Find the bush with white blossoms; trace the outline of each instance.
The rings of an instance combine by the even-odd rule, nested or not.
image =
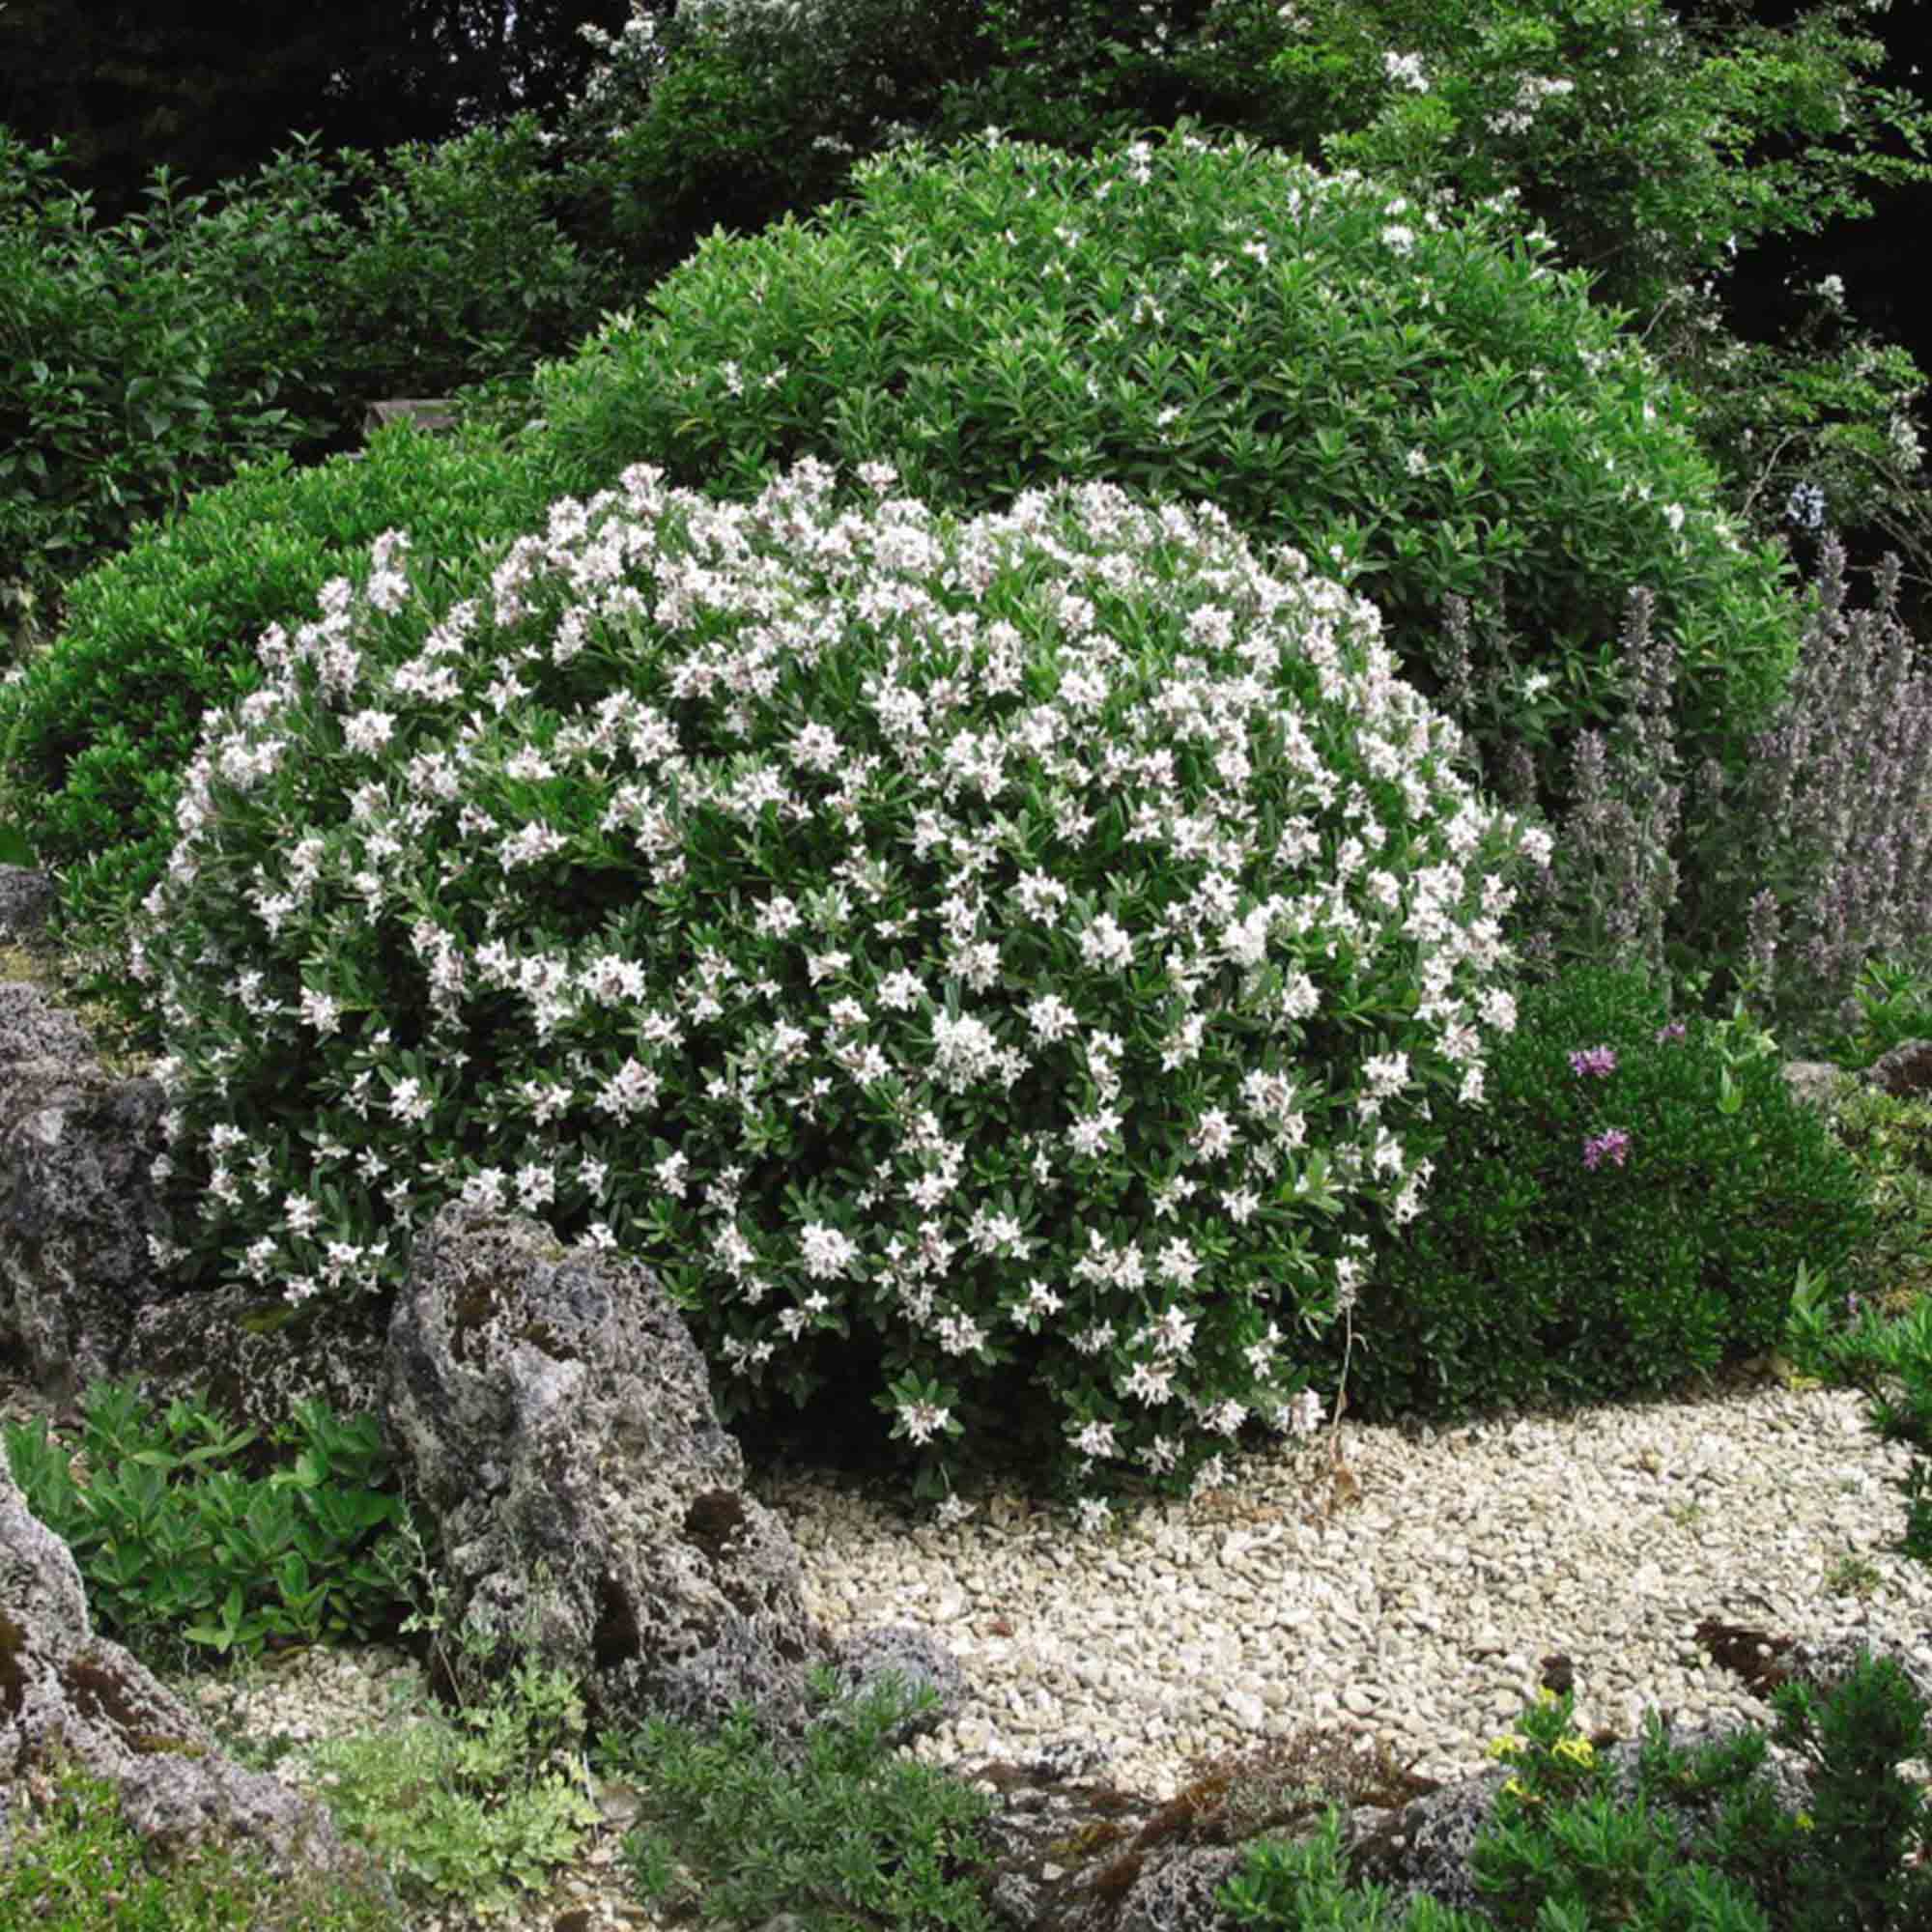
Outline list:
[[[269,1306],[358,1296],[381,1321],[426,1218],[455,1196],[540,1217],[561,1238],[639,1256],[673,1290],[713,1367],[724,1415],[837,1390],[858,1362],[884,1380],[875,1403],[916,1455],[919,1493],[945,1494],[954,1443],[1051,1415],[1061,1486],[1097,1521],[1108,1478],[1137,1468],[1170,1491],[1216,1484],[1244,1421],[1312,1429],[1323,1410],[1295,1351],[1351,1300],[1366,1239],[1415,1215],[1426,1191],[1428,1097],[1481,1095],[1486,1037],[1514,1022],[1500,926],[1518,856],[1547,860],[1548,838],[1485,807],[1460,773],[1457,730],[1395,674],[1373,611],[1281,549],[1258,556],[1212,506],[1143,505],[1110,484],[1063,485],[967,523],[895,495],[889,466],[865,465],[858,495],[809,459],[736,506],[671,490],[647,466],[513,546],[485,595],[423,630],[405,540],[379,541],[365,582],[331,583],[316,622],[260,642],[270,683],[209,722],[178,812],[183,835],[128,953],[163,1029],[168,1236],[156,1257],[185,1288],[245,1279]]]

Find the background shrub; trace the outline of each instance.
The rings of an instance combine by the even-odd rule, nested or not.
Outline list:
[[[534,121],[526,116],[434,147],[407,146],[380,158],[345,150],[330,161],[299,142],[263,168],[210,194],[181,196],[158,171],[144,212],[98,229],[86,199],[62,187],[59,156],[27,148],[0,128],[0,581],[31,598],[37,636],[57,635],[68,585],[126,543],[140,525],[176,514],[193,494],[273,451],[305,461],[357,444],[367,404],[391,395],[438,395],[561,352],[596,323],[622,288],[614,263],[582,253],[554,218],[564,204]]]
[[[37,862],[59,873],[63,936],[81,953],[112,951],[127,918],[161,874],[178,833],[176,807],[206,710],[260,688],[265,674],[253,648],[266,630],[312,611],[326,581],[366,569],[368,547],[386,528],[409,529],[437,563],[422,573],[425,595],[486,574],[489,555],[541,518],[553,489],[536,450],[508,450],[480,431],[440,439],[398,423],[372,437],[365,456],[297,470],[279,454],[203,493],[169,526],[147,528],[129,550],[73,584],[64,635],[0,690],[0,774],[9,810],[29,828]],[[97,989],[110,999],[121,979]]]
[[[1609,716],[1615,630],[1626,583],[1649,583],[1683,653],[1681,738],[1727,758],[1779,693],[1797,648],[1797,607],[1771,554],[1747,554],[1714,501],[1715,478],[1685,426],[1686,403],[1588,301],[1579,279],[1553,275],[1489,215],[1443,215],[1374,185],[1333,178],[1240,146],[1212,150],[1184,132],[1087,159],[995,141],[935,158],[908,146],[857,168],[854,202],[743,242],[715,238],[651,293],[651,324],[613,323],[575,361],[541,371],[536,394],[573,486],[596,487],[628,461],[648,460],[687,486],[741,496],[800,454],[897,463],[910,490],[934,503],[992,507],[1059,477],[1210,498],[1256,539],[1286,540],[1375,599],[1407,676],[1433,694],[1444,597],[1509,610],[1554,686],[1549,706],[1567,729]],[[1504,748],[1476,731],[1492,782]],[[1557,768],[1544,753],[1544,797],[1557,793]]]
[[[1670,1023],[1662,998],[1639,976],[1578,966],[1521,996],[1515,1033],[1491,1057],[1487,1105],[1436,1108],[1439,1152],[1426,1214],[1380,1246],[1359,1300],[1349,1381],[1351,1406],[1368,1417],[1458,1415],[1494,1406],[1609,1401],[1666,1390],[1724,1361],[1777,1346],[1802,1265],[1850,1287],[1847,1265],[1869,1238],[1873,1220],[1856,1169],[1816,1112],[1791,1095],[1776,1052],[1741,1049],[1718,1023],[1698,1014]]]
[[[32,595],[40,631],[57,628],[60,585],[121,543],[135,526],[178,507],[191,491],[253,458],[331,430],[331,422],[292,412],[277,400],[300,352],[276,326],[285,294],[260,328],[241,310],[237,294],[220,287],[219,262],[189,243],[207,197],[177,198],[163,174],[149,190],[150,207],[110,229],[95,230],[85,199],[61,190],[56,157],[28,149],[0,127],[0,578]],[[260,255],[269,286],[300,286],[285,274],[294,227],[236,219],[230,236]]]

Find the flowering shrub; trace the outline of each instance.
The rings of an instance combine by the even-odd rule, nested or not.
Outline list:
[[[1485,611],[1505,597],[1572,726],[1608,715],[1615,624],[1630,582],[1649,583],[1683,650],[1681,734],[1700,750],[1729,746],[1776,699],[1797,646],[1798,611],[1770,554],[1748,555],[1713,503],[1715,475],[1695,449],[1680,399],[1574,278],[1553,276],[1495,214],[1443,212],[1353,177],[1329,176],[1237,141],[1217,149],[1183,131],[1081,157],[988,138],[936,159],[913,143],[859,165],[851,202],[751,239],[715,238],[653,291],[654,322],[619,317],[575,360],[538,375],[546,430],[577,490],[603,488],[630,461],[662,464],[672,483],[741,497],[798,456],[894,462],[923,499],[972,512],[1055,480],[1114,480],[1147,492],[1211,498],[1250,537],[1283,541],[1372,590],[1406,675],[1430,690],[1444,597],[1461,594]]]
[[[1731,1357],[1779,1346],[1802,1267],[1833,1279],[1840,1300],[1874,1223],[1857,1169],[1818,1113],[1794,1097],[1757,1030],[1696,1016],[1667,1021],[1662,996],[1638,975],[1577,967],[1521,993],[1518,1029],[1492,1056],[1483,1110],[1453,1102],[1434,1109],[1437,1170],[1425,1216],[1383,1245],[1352,1318],[1363,1330],[1350,1358],[1350,1406],[1363,1414],[1457,1413],[1515,1403],[1610,1401],[1671,1388]]]
[[[174,811],[206,711],[259,688],[266,673],[244,645],[275,621],[299,622],[326,582],[351,569],[384,529],[407,526],[449,578],[473,565],[486,582],[484,556],[531,526],[554,495],[537,451],[505,449],[480,433],[433,438],[397,424],[375,435],[362,455],[294,471],[279,455],[196,496],[185,512],[71,586],[67,623],[58,643],[0,684],[0,790],[32,828],[33,858],[60,877],[62,940],[78,957],[111,956],[126,920],[160,876],[175,839]],[[126,979],[111,971],[92,988],[138,1027],[147,1017],[125,999]]]
[[[182,838],[128,959],[164,1023],[169,1230],[156,1256],[187,1288],[220,1269],[288,1302],[367,1293],[380,1320],[422,1219],[455,1195],[545,1216],[557,1234],[653,1262],[718,1370],[722,1412],[813,1397],[876,1368],[893,1435],[920,1448],[923,1492],[945,1488],[947,1437],[1047,1408],[1064,1488],[1133,1462],[1173,1485],[1219,1481],[1224,1447],[1250,1416],[1312,1426],[1321,1406],[1289,1343],[1350,1298],[1371,1230],[1413,1218],[1430,1171],[1405,1145],[1428,1095],[1481,1097],[1485,1030],[1507,1030],[1504,860],[1547,856],[1546,836],[1485,809],[1456,768],[1458,733],[1395,675],[1371,611],[1282,551],[1262,563],[1212,507],[1145,509],[1106,485],[1025,496],[1005,515],[938,522],[869,466],[870,508],[835,514],[831,471],[803,463],[747,505],[711,505],[640,468],[586,505],[565,500],[498,565],[491,592],[424,629],[401,538],[380,540],[365,582],[330,584],[318,622],[262,641],[274,682],[210,724],[180,807]]]

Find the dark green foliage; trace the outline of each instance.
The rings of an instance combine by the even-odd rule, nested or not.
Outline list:
[[[982,12],[977,0],[810,0],[798,9],[727,6],[703,14],[694,7],[606,43],[606,62],[582,98],[555,121],[553,159],[571,199],[574,230],[617,251],[633,266],[633,300],[715,230],[748,234],[787,213],[802,215],[846,191],[854,160],[934,120],[943,90],[983,68],[989,54],[975,34]]]
[[[270,316],[264,329],[238,311],[239,289],[211,289],[220,259],[186,245],[205,203],[174,195],[165,176],[157,177],[146,211],[111,230],[94,230],[85,203],[62,190],[54,158],[26,148],[0,127],[0,582],[27,585],[47,629],[59,585],[122,542],[139,522],[177,509],[189,493],[254,458],[327,432],[327,421],[292,413],[277,400],[301,353]],[[231,222],[229,242],[260,256],[258,270],[273,286],[286,269],[281,246],[291,237]]]
[[[1637,976],[1577,967],[1523,996],[1515,1032],[1496,1045],[1488,1069],[1488,1104],[1437,1106],[1435,1168],[1417,1219],[1382,1242],[1357,1307],[1349,1377],[1350,1406],[1368,1416],[1462,1414],[1495,1404],[1609,1400],[1666,1389],[1735,1357],[1777,1346],[1802,1264],[1827,1276],[1846,1264],[1871,1234],[1871,1215],[1857,1170],[1816,1114],[1791,1095],[1774,1055],[1735,1050],[1723,1026],[1696,1014],[1668,1028],[1662,999]],[[1608,1072],[1574,1070],[1571,1056],[1607,1048],[1615,1063]]]
[[[145,210],[109,228],[96,225],[86,200],[63,185],[60,162],[0,132],[0,587],[31,595],[35,628],[43,638],[59,631],[63,594],[74,579],[124,545],[142,523],[178,513],[190,497],[273,451],[304,460],[356,443],[366,405],[383,397],[437,395],[561,351],[590,327],[622,287],[611,266],[583,255],[560,230],[535,122],[526,117],[432,148],[404,148],[379,160],[347,151],[327,161],[301,145],[213,194],[184,195],[157,173]]]
[[[316,616],[318,593],[331,577],[367,575],[369,544],[386,528],[404,528],[450,582],[483,567],[489,549],[540,523],[552,491],[537,451],[509,452],[479,432],[442,440],[398,424],[372,438],[366,455],[298,471],[276,457],[200,496],[172,526],[148,531],[134,548],[73,585],[69,621],[57,646],[34,660],[18,682],[0,689],[0,775],[21,808],[39,862],[62,872],[62,914],[76,944],[106,944],[162,871],[177,834],[173,810],[208,708],[260,688],[266,678],[254,645],[272,624],[294,631]]]
[[[82,1403],[88,1481],[74,1482],[70,1453],[50,1442],[44,1421],[5,1430],[5,1450],[30,1511],[70,1546],[85,1582],[96,1627],[134,1648],[184,1636],[221,1655],[255,1656],[268,1641],[369,1640],[392,1628],[399,1604],[406,1604],[402,1545],[394,1529],[402,1515],[374,1414],[340,1423],[323,1403],[300,1403],[273,1443],[296,1452],[289,1460],[272,1460],[253,1429],[237,1431],[203,1406],[176,1401],[161,1417],[130,1388],[101,1383]],[[260,1475],[242,1454],[253,1447]]]

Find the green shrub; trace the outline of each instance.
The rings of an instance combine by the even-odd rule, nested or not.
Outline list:
[[[515,533],[539,522],[553,490],[531,452],[511,453],[480,433],[444,440],[396,424],[371,439],[366,454],[298,471],[277,456],[195,497],[183,516],[71,587],[67,625],[58,640],[0,692],[0,784],[40,863],[60,874],[59,925],[76,949],[106,949],[162,871],[176,837],[181,775],[191,759],[207,709],[259,689],[266,679],[254,647],[272,626],[294,627],[312,612],[325,582],[365,567],[368,545],[386,528],[405,528],[460,582]]]
[[[161,1863],[122,1818],[113,1784],[62,1759],[43,1796],[35,1796],[33,1778],[14,1783],[15,1818],[26,1833],[0,1866],[0,1923],[46,1932],[394,1932],[395,1913],[377,1891],[275,1877],[253,1852]]]
[[[749,240],[713,239],[652,292],[653,322],[615,321],[575,360],[538,375],[547,432],[577,487],[597,487],[633,460],[662,465],[672,482],[736,496],[801,455],[895,462],[914,495],[967,510],[1004,505],[1025,490],[1088,478],[1213,501],[1255,540],[1287,540],[1376,600],[1406,674],[1433,693],[1445,596],[1506,605],[1556,685],[1551,702],[1566,730],[1608,716],[1615,630],[1628,583],[1649,583],[1683,650],[1681,738],[1690,755],[1731,755],[1780,692],[1798,647],[1798,608],[1770,554],[1746,554],[1713,502],[1715,479],[1684,422],[1685,404],[1571,277],[1554,276],[1490,213],[1447,215],[1361,181],[1328,176],[1241,145],[1214,150],[1184,132],[1084,159],[993,140],[936,160],[913,145],[859,165],[853,202]],[[1503,748],[1477,738],[1493,781]]]
[[[389,1463],[373,1414],[339,1423],[323,1403],[303,1403],[273,1439],[296,1453],[252,1480],[234,1464],[259,1436],[253,1428],[237,1430],[197,1405],[177,1401],[160,1417],[130,1388],[103,1383],[82,1401],[88,1481],[75,1483],[71,1457],[49,1441],[44,1422],[6,1428],[5,1452],[31,1511],[69,1546],[82,1576],[97,1627],[137,1650],[183,1639],[225,1658],[257,1656],[270,1638],[313,1642],[328,1637],[366,1640],[393,1619],[404,1591],[399,1499],[387,1486]]]
[[[307,460],[355,442],[367,404],[389,395],[440,395],[467,382],[501,376],[566,348],[595,324],[622,289],[615,259],[579,249],[555,219],[567,198],[552,180],[540,130],[526,115],[436,146],[404,146],[378,159],[348,149],[325,161],[304,142],[213,194],[182,195],[158,173],[145,213],[99,229],[84,199],[61,187],[59,156],[28,149],[0,129],[0,583],[11,605],[33,604],[6,628],[56,635],[65,586],[125,544],[140,525],[176,514],[192,495],[274,451]]]
[[[812,1726],[804,1764],[789,1772],[778,1765],[750,1706],[740,1706],[713,1738],[657,1720],[629,1735],[600,1739],[604,1760],[648,1794],[648,1818],[624,1842],[646,1903],[696,1904],[710,1919],[746,1927],[766,1923],[774,1912],[802,1907],[813,1922],[904,1925],[984,1932],[993,1922],[975,1880],[988,1859],[976,1829],[993,1807],[973,1787],[913,1760],[890,1760],[889,1736],[905,1716],[930,1704],[933,1692],[911,1696],[888,1678],[845,1710]],[[834,1691],[829,1673],[818,1669],[809,1683],[820,1703]]]
[[[544,1214],[554,1231],[651,1262],[716,1367],[722,1415],[779,1405],[871,1403],[920,1453],[923,1493],[945,1489],[945,1440],[964,1430],[1036,1446],[1073,1492],[1095,1467],[1136,1456],[1171,1483],[1219,1480],[1217,1446],[1253,1411],[1280,1420],[1321,1406],[1281,1350],[1290,1321],[1320,1322],[1359,1265],[1333,1232],[1412,1215],[1424,1180],[1399,1138],[1429,1094],[1476,1078],[1507,959],[1492,942],[1514,852],[1545,841],[1480,804],[1456,766],[1457,734],[1397,677],[1369,610],[1278,553],[1264,569],[1212,508],[1150,510],[1104,485],[1035,497],[1006,518],[936,521],[871,469],[872,506],[838,500],[823,466],[802,465],[750,507],[665,491],[647,469],[588,506],[564,501],[497,566],[491,592],[431,626],[399,540],[379,542],[363,587],[330,593],[323,618],[270,652],[278,678],[214,727],[184,788],[184,839],[137,925],[128,969],[164,1023],[169,1265],[185,1289],[230,1268],[293,1303],[362,1293],[380,1321],[424,1219],[452,1198]]]
[[[137,525],[177,508],[193,490],[230,474],[239,464],[327,432],[331,423],[292,412],[277,400],[297,363],[283,335],[257,331],[222,280],[219,267],[190,242],[208,197],[179,197],[163,173],[149,191],[151,208],[109,229],[96,230],[86,199],[60,188],[58,156],[31,150],[0,127],[0,579],[34,598],[41,631],[54,627],[61,585],[120,545]],[[262,255],[261,273],[280,285],[298,224],[270,219],[230,239]]]
[[[978,0],[813,0],[797,7],[697,6],[687,1],[668,20],[640,14],[618,36],[582,30],[605,57],[582,98],[555,120],[550,152],[576,218],[632,265],[636,295],[688,255],[702,237],[717,228],[749,233],[786,213],[805,213],[844,191],[854,155],[870,153],[930,118],[946,86],[983,64],[976,37]]]
[[[1349,1381],[1352,1406],[1369,1415],[1462,1413],[1494,1404],[1608,1400],[1666,1389],[1731,1357],[1776,1347],[1803,1266],[1845,1285],[1847,1266],[1868,1238],[1873,1219],[1857,1171],[1817,1114],[1790,1094],[1776,1055],[1735,1045],[1723,1026],[1697,1014],[1667,1025],[1662,1000],[1636,975],[1576,967],[1521,997],[1516,1030],[1491,1060],[1485,1104],[1436,1109],[1437,1162],[1425,1215],[1386,1243],[1361,1294]]]

